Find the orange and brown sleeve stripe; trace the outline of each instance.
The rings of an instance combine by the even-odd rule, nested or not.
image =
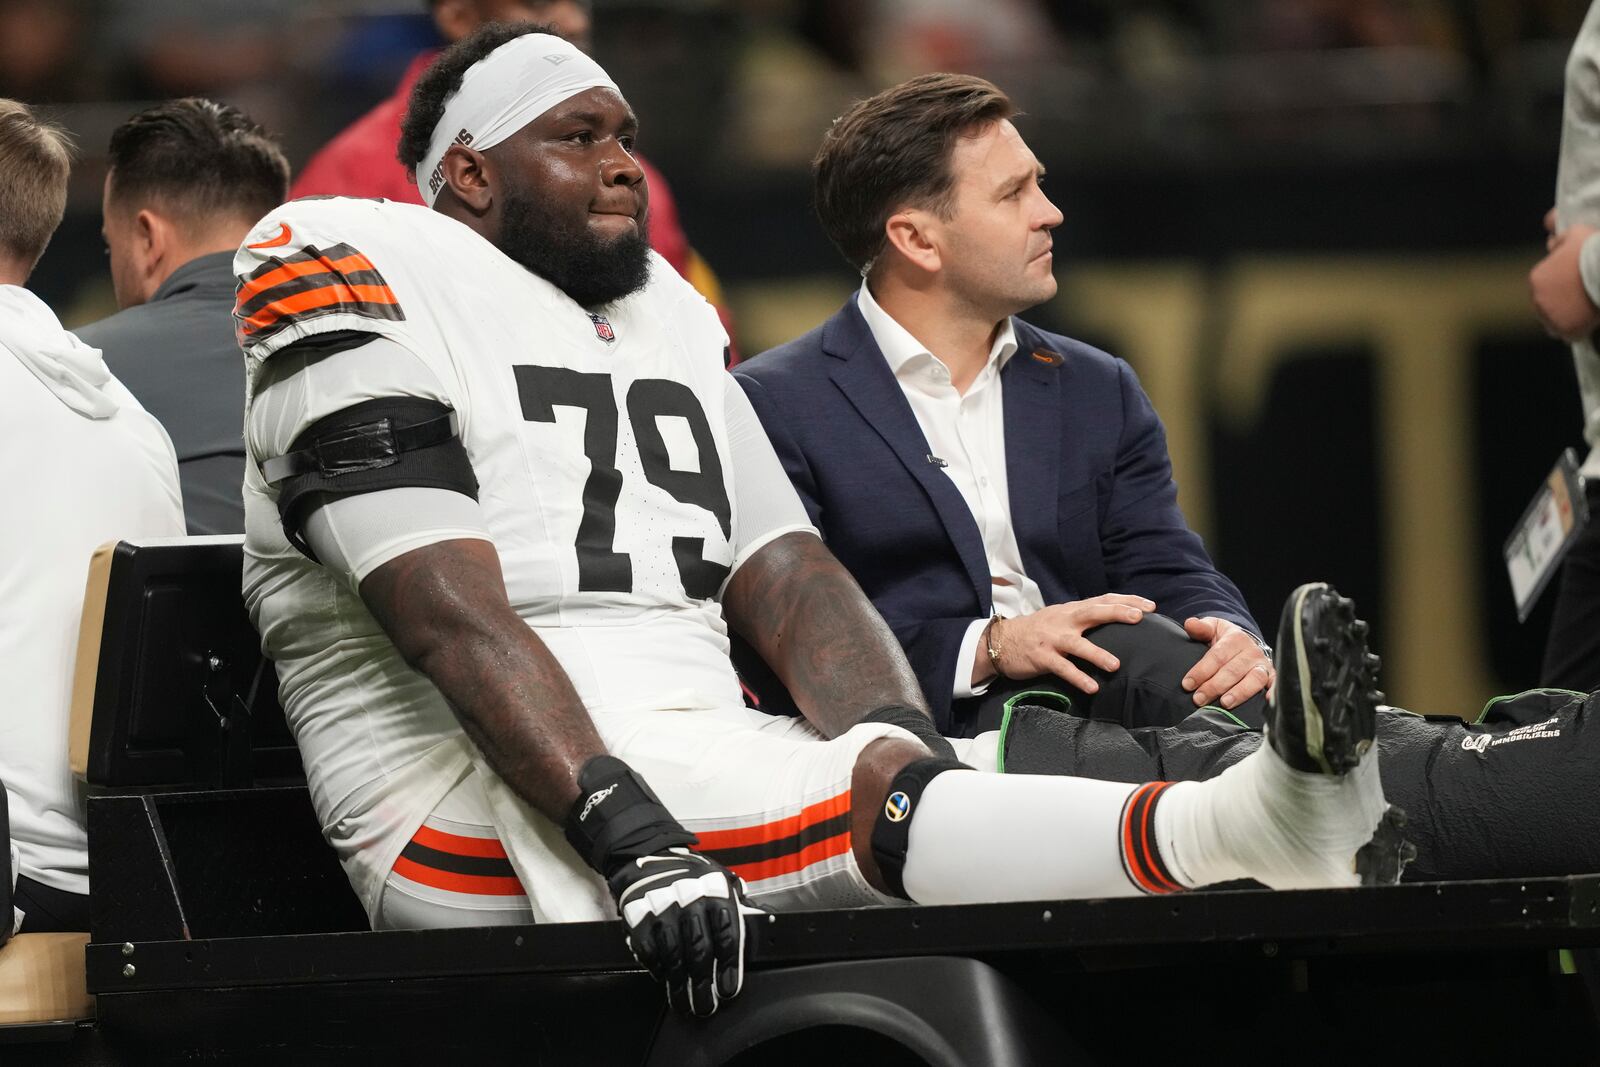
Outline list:
[[[1155,782],[1143,785],[1136,789],[1125,802],[1119,822],[1120,848],[1123,867],[1130,881],[1146,894],[1165,894],[1181,891],[1184,887],[1174,878],[1162,857],[1154,834],[1154,814],[1161,796],[1173,783]]]
[[[437,889],[480,896],[525,896],[526,892],[498,839],[469,837],[441,831],[425,825],[418,829],[395,862],[392,871],[408,880]]]
[[[406,318],[392,290],[368,258],[346,244],[336,244],[324,251],[310,245],[284,258],[273,257],[252,272],[237,288],[234,315],[240,343],[257,343],[294,324],[337,313],[351,314],[400,322]]]
[[[752,826],[723,830],[698,830],[695,850],[727,867],[746,881],[754,882],[800,871],[809,866],[848,852],[850,848],[850,790],[810,805],[795,814]]]

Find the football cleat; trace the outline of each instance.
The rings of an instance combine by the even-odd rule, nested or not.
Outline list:
[[[1287,765],[1302,771],[1339,776],[1354,768],[1374,744],[1376,725],[1375,707],[1385,699],[1375,686],[1379,660],[1366,647],[1367,624],[1355,617],[1353,602],[1322,582],[1297,587],[1285,604],[1277,637],[1275,659],[1277,679],[1267,712],[1267,739]]]

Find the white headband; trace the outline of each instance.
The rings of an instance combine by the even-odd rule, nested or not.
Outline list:
[[[467,69],[457,92],[449,99],[434,132],[429,148],[415,173],[423,200],[431,207],[445,184],[441,163],[448,146],[458,143],[481,150],[493,147],[553,107],[590,88],[605,87],[621,93],[602,67],[566,40],[548,34],[530,33],[507,42]]]

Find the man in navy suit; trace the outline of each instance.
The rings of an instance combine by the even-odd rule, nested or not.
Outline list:
[[[1218,572],[1178,507],[1162,425],[1129,365],[1112,356],[1014,317],[1055,295],[1050,233],[1063,217],[1039,186],[1045,171],[1009,120],[1015,108],[996,86],[974,77],[928,74],[858,103],[832,125],[814,162],[815,200],[824,228],[865,283],[826,324],[735,369],[819,531],[899,636],[944,733],[972,735],[991,684],[1008,693],[1019,680],[1049,677],[1086,696],[1147,671],[1142,641],[1178,653],[1165,712],[1128,726],[1177,721],[1201,705],[1218,705],[1258,723],[1260,697],[1273,679],[1270,657],[1236,587]]]

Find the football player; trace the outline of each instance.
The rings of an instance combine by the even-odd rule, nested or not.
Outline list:
[[[722,370],[726,337],[712,308],[647,247],[648,190],[632,153],[637,120],[609,75],[570,43],[527,26],[489,25],[445,52],[417,85],[400,146],[430,207],[345,199],[296,200],[261,219],[237,254],[237,323],[248,376],[245,599],[272,658],[324,829],[377,928],[622,918],[633,951],[683,1009],[707,1014],[742,984],[745,916],[752,909],[989,901],[1158,893],[1248,876],[1277,887],[1355,885],[1354,859],[1385,813],[1371,728],[1370,664],[1344,602],[1322,586],[1302,588],[1287,606],[1274,740],[1210,782],[1129,784],[1001,773],[994,732],[954,747],[935,732],[916,680],[887,626],[815,534],[742,392]],[[773,665],[806,717],[778,718],[744,707],[727,651],[734,631]]]

